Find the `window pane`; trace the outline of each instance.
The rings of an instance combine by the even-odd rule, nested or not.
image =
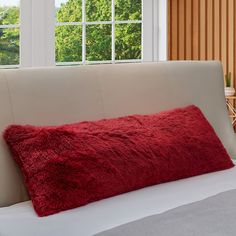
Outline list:
[[[140,23],[136,24],[130,24],[132,23],[128,24],[117,24],[116,27],[116,44],[115,42],[116,50],[116,60],[139,59],[141,59],[142,44],[141,40],[142,36],[141,25]]]
[[[116,16],[115,15],[116,20],[141,20],[142,18],[142,0],[116,0],[115,10]]]
[[[20,9],[19,4],[20,6],[20,1],[18,0],[0,0],[0,25],[18,24],[19,22]]]
[[[86,0],[86,20],[91,22],[100,21],[111,21],[111,0]]]
[[[111,47],[111,25],[88,25],[86,28],[86,47],[87,45],[86,51],[87,55],[86,56],[86,60],[90,61],[94,61],[111,60],[111,54],[112,56]]]
[[[0,65],[18,65],[19,63],[19,29],[17,28],[10,28],[8,29],[0,29]]]
[[[82,61],[82,26],[59,26],[57,27],[56,28],[56,61],[59,62],[77,62]]]
[[[82,0],[55,0],[56,8],[56,17],[58,22],[81,22],[82,20]]]

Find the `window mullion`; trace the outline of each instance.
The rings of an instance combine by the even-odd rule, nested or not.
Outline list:
[[[167,16],[167,8],[168,1],[166,0],[154,0],[158,2],[157,5],[156,16],[157,16],[155,21],[157,25],[155,28],[156,28],[154,37],[155,35],[157,39],[155,41],[157,45],[154,47],[158,49],[153,52],[157,51],[156,54],[158,55],[155,57],[159,59],[157,60],[167,60],[167,27],[168,23]]]
[[[142,0],[142,7],[143,5],[142,14],[143,21],[142,26],[142,60],[145,61],[153,61],[153,45],[154,41],[153,34],[153,1],[156,1],[154,0]]]
[[[18,24],[10,24],[6,25],[0,25],[0,28],[4,29],[13,28],[18,28],[21,26]]]
[[[45,28],[45,39],[44,37],[45,43],[45,66],[54,66],[56,65],[55,56],[55,21],[56,23],[55,14],[55,0],[45,0],[44,8],[45,16],[44,26]]]
[[[85,64],[86,64],[86,0],[82,0],[82,63]]]
[[[116,56],[115,55],[115,25],[116,27],[115,22],[115,0],[112,0],[112,63],[115,63]]]
[[[45,39],[44,16],[45,16],[44,9],[44,0],[36,1],[38,0],[32,0],[32,66],[35,67],[40,67],[45,65],[45,44],[44,37]]]
[[[32,48],[31,46],[32,63],[31,63],[33,67],[50,66],[55,65],[55,49],[54,45],[55,39],[54,35],[55,19],[54,20],[55,14],[55,7],[54,0],[32,0],[31,20],[32,24]]]
[[[31,67],[32,65],[32,1],[26,0],[21,0],[20,7],[21,8],[20,11],[20,66],[23,67]]]

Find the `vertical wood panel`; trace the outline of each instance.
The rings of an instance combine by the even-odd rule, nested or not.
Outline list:
[[[207,59],[206,56],[206,0],[200,0],[200,58],[201,60],[205,60]]]
[[[178,55],[178,59],[180,60],[184,60],[185,58],[185,4],[186,0],[178,0],[179,2],[179,9],[178,7],[179,13],[178,11],[179,19],[179,25],[178,34],[179,38]]]
[[[177,60],[178,58],[178,27],[178,0],[171,0],[172,2],[172,36],[171,34],[172,42],[172,58],[173,60]]]
[[[168,59],[171,60],[172,60],[172,1],[169,1],[168,4]]]
[[[214,57],[213,49],[214,47],[213,35],[214,31],[213,22],[213,0],[206,0],[207,4],[207,10],[206,14],[207,14],[206,22],[207,28],[207,58],[208,60],[212,60]]]
[[[214,59],[219,60],[221,59],[221,0],[215,0],[214,3],[214,50]]]
[[[192,31],[193,33],[192,20],[193,16],[192,15],[192,0],[186,0],[186,23],[185,21],[186,27],[186,58],[187,60],[191,60],[192,58]]]
[[[234,77],[234,59],[235,61],[234,49],[235,45],[234,44],[234,3],[235,5],[234,1],[236,0],[229,0],[228,5],[228,23],[227,21],[228,29],[228,71],[231,72],[233,77]]]
[[[171,43],[169,43],[169,59],[174,60],[182,59],[189,60],[221,60],[224,68],[224,73],[232,72],[234,80],[234,84],[236,87],[236,6],[236,0],[169,0],[169,38],[171,38]]]
[[[221,60],[223,64],[224,70],[225,71],[227,71],[227,61],[228,63],[227,56],[227,49],[228,45],[227,38],[227,2],[228,1],[225,0],[221,1],[221,53]]]
[[[195,60],[199,60],[199,47],[200,43],[199,36],[200,31],[199,30],[199,19],[200,21],[199,13],[200,13],[199,9],[200,5],[200,1],[198,0],[193,0],[193,32],[193,59]]]
[[[235,44],[236,42],[236,3],[234,3],[234,46]],[[236,56],[234,56],[234,87],[236,87]],[[236,47],[235,45],[234,47],[234,55],[236,55]]]

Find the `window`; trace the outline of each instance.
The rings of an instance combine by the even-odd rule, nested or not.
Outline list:
[[[20,49],[19,43],[20,31],[20,27],[19,23],[20,19],[20,12],[19,1],[17,0],[0,0],[0,65],[13,65],[11,66],[18,65],[20,62]]]
[[[23,67],[51,66],[73,64],[102,63],[129,62],[138,61],[149,61],[165,59],[166,49],[166,0],[0,0],[0,67],[12,67],[16,65]]]
[[[57,10],[56,15],[57,20],[56,27],[56,61],[58,64],[71,63],[101,62],[129,61],[131,60],[140,61],[142,57],[142,0],[63,0],[55,0]]]

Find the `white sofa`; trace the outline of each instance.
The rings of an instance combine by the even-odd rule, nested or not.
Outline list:
[[[219,62],[162,62],[158,63],[130,64],[83,66],[48,68],[20,69],[0,70],[0,131],[2,132],[11,123],[23,124],[46,125],[55,125],[86,120],[94,120],[104,118],[121,116],[131,114],[148,114],[191,104],[197,105],[204,113],[216,131],[232,158],[236,157],[236,139],[228,117],[224,95],[224,87],[222,67]],[[20,173],[11,158],[4,142],[1,136],[0,141],[0,206],[4,207],[28,200],[25,188],[22,181]],[[0,236],[3,225],[4,216],[2,209],[9,211],[14,214],[14,205],[12,208],[0,208]],[[35,221],[37,216],[33,215]],[[34,214],[33,210],[30,214]]]

